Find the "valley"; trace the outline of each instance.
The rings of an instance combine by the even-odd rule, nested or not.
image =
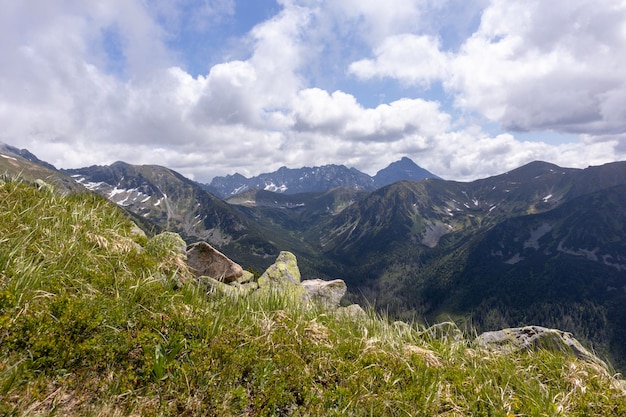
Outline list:
[[[124,163],[59,171],[5,150],[3,155],[40,168],[39,176],[94,191],[121,206],[148,234],[164,230],[176,231],[189,243],[203,239],[251,271],[263,271],[282,249],[297,255],[302,273],[306,278],[345,279],[349,290],[346,300],[370,305],[397,318],[425,323],[451,320],[479,331],[532,324],[554,327],[575,333],[622,370],[626,364],[626,270],[626,161],[582,169],[565,168],[539,161],[496,176],[465,183],[445,180],[433,175],[416,181],[411,178],[417,165],[404,159],[389,166],[381,176],[398,180],[371,190],[354,181],[356,170],[334,166],[281,170],[263,175],[264,190],[236,183],[225,199],[207,192],[207,184],[198,184],[163,166],[135,166]],[[295,185],[307,178],[308,184]],[[288,192],[301,189],[318,191]]]

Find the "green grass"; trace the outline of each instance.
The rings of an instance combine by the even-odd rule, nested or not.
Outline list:
[[[17,182],[0,183],[0,415],[50,415],[123,416],[127,415],[246,416],[479,416],[626,415],[626,399],[622,383],[603,368],[560,354],[543,351],[504,355],[480,350],[468,340],[433,336],[420,326],[394,323],[370,310],[367,318],[351,319],[278,293],[235,298],[213,295],[193,280],[179,253],[168,249],[164,242],[131,234],[132,226],[118,209],[102,199],[88,194],[64,197]]]

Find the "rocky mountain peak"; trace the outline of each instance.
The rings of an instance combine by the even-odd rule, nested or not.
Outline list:
[[[409,180],[416,181],[427,178],[440,178],[423,168],[406,156],[397,161],[392,163],[387,167],[377,172],[377,174],[373,177],[375,184],[379,187],[385,186],[401,180]]]
[[[222,198],[228,198],[252,189],[263,190],[286,194],[292,194],[310,192],[323,192],[340,187],[356,190],[372,191],[380,187],[402,180],[410,180],[415,181],[427,178],[440,178],[420,167],[407,157],[393,163],[372,177],[354,168],[349,168],[344,165],[330,164],[326,165],[293,169],[284,166],[273,172],[261,174],[255,177],[247,178],[239,174],[216,177],[208,184],[203,187],[210,192]]]

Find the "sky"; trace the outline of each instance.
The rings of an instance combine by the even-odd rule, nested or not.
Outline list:
[[[626,0],[62,0],[0,0],[0,142],[26,149],[60,169],[110,164],[119,160],[134,164],[154,164],[169,167],[196,181],[209,182],[215,176],[239,173],[249,177],[280,168],[342,164],[372,174],[405,156],[444,179],[467,181],[499,174],[537,159],[576,169],[626,159]]]

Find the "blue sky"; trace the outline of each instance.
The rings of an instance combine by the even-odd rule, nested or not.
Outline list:
[[[622,0],[385,0],[246,0],[0,0],[0,126],[0,141],[29,150],[62,169],[124,160],[129,163],[165,165],[203,183],[218,175],[238,173],[249,176],[280,168],[342,163],[371,174],[405,155],[444,179],[470,180],[504,172],[536,159],[571,167],[582,167],[626,159],[626,2]]]

